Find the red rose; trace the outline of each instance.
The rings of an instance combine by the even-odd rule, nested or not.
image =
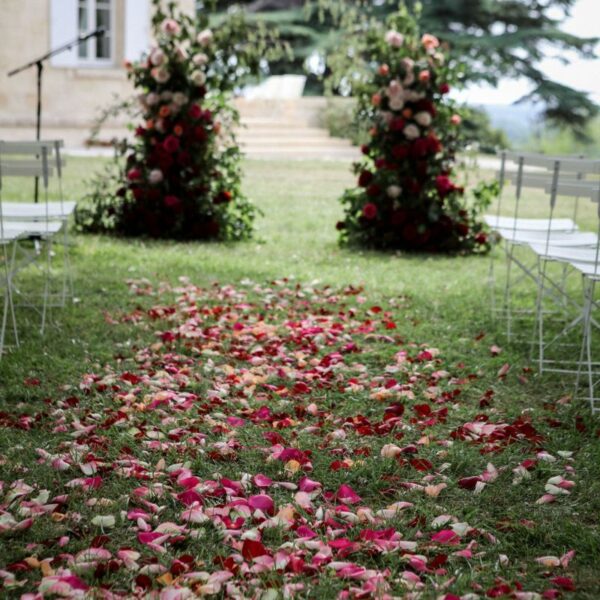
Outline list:
[[[399,144],[392,147],[392,154],[395,159],[401,160],[405,159],[408,155],[409,151],[409,147],[403,144]]]
[[[435,181],[435,185],[439,195],[442,198],[446,197],[448,194],[454,190],[454,186],[447,175],[438,175]]]
[[[365,144],[364,143],[361,147],[361,150],[362,154],[367,155],[369,154],[370,149],[369,145]]]
[[[390,131],[397,132],[399,132],[403,130],[406,124],[405,120],[400,117],[395,117],[390,123]]]
[[[198,104],[194,104],[188,109],[188,114],[191,119],[199,119],[202,115],[202,111],[199,105]]]
[[[194,138],[195,140],[200,142],[206,140],[208,136],[206,130],[201,126],[195,126],[193,132]]]
[[[373,179],[373,173],[367,170],[361,172],[358,181],[359,186],[362,187],[366,187],[370,184]]]
[[[432,154],[436,154],[441,151],[442,147],[442,146],[439,140],[435,135],[431,134],[426,138],[429,148],[428,148],[430,153]]]
[[[442,94],[446,94],[449,93],[450,89],[450,87],[448,83],[442,83],[439,88],[439,92]]]
[[[479,232],[475,238],[475,242],[482,245],[487,243],[487,234],[484,232]]]
[[[377,170],[379,170],[383,169],[387,167],[387,162],[385,158],[379,157],[381,158],[377,158],[374,162],[374,164]]]
[[[167,195],[164,199],[164,203],[167,208],[172,209],[178,209],[181,204],[181,200],[177,197],[173,195]]]
[[[131,181],[139,180],[141,178],[142,174],[141,170],[139,168],[135,167],[131,169],[130,169],[127,174],[127,178]]]
[[[459,223],[456,225],[456,229],[459,234],[459,235],[464,236],[468,235],[469,231],[469,226],[465,223]]]
[[[422,99],[416,103],[415,108],[415,112],[425,111],[430,113],[432,117],[435,117],[437,112],[435,106],[431,101],[426,99]]]
[[[371,203],[367,203],[363,208],[363,215],[365,219],[369,220],[373,220],[377,215],[377,208],[375,204]]]
[[[429,153],[430,143],[428,138],[417,138],[412,144],[411,149],[411,153],[414,157],[419,158],[425,157]]]
[[[377,196],[381,193],[381,189],[379,185],[375,184],[370,184],[372,185],[369,185],[366,191],[367,195],[372,197]]]
[[[174,153],[179,149],[180,143],[178,138],[174,135],[170,135],[163,141],[163,147],[167,153]]]
[[[135,131],[135,135],[138,137],[142,137],[146,131],[146,129],[140,126],[138,126]]]

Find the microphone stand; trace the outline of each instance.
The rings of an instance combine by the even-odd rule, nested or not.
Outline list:
[[[44,61],[58,54],[78,46],[93,37],[100,37],[104,35],[104,28],[100,28],[85,35],[81,35],[72,41],[68,43],[51,50],[42,56],[9,72],[7,77],[11,77],[19,73],[35,66],[37,71],[37,94],[36,117],[36,140],[40,141],[41,131],[42,99],[42,78],[44,66]],[[37,176],[35,179],[35,202],[38,203],[39,191],[39,181]]]

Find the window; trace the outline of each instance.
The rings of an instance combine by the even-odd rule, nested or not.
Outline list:
[[[113,64],[113,0],[78,0],[78,27],[80,35],[94,31],[99,28],[104,28],[104,35],[93,37],[78,46],[78,56],[80,61],[87,63]]]

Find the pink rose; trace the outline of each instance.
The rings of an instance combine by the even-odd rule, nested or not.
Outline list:
[[[173,19],[165,19],[161,25],[161,31],[166,34],[171,36],[179,34],[181,30],[180,25]]]
[[[209,46],[213,39],[213,34],[210,29],[206,29],[200,32],[199,32],[197,36],[197,40],[198,44],[204,47]]]
[[[461,124],[462,120],[461,116],[457,114],[453,114],[450,120],[451,124],[456,125],[456,126]]]
[[[386,33],[385,37],[385,41],[391,46],[395,48],[399,48],[403,45],[404,41],[404,36],[395,30],[391,30]]]
[[[424,34],[421,39],[421,42],[425,49],[429,51],[439,47],[440,43],[438,39],[434,36],[430,34]]]

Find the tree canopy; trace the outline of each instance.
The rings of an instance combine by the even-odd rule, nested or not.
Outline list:
[[[579,135],[583,134],[585,124],[598,113],[598,108],[586,93],[549,79],[540,68],[541,59],[551,55],[566,63],[570,56],[589,58],[594,56],[597,38],[583,38],[563,31],[562,26],[577,0],[361,0],[355,1],[341,0],[216,0],[217,9],[224,10],[238,3],[251,12],[261,12],[260,17],[277,26],[283,38],[289,41],[295,52],[295,60],[275,67],[275,72],[291,71],[302,72],[307,59],[318,54],[327,55],[329,50],[340,47],[340,39],[344,39],[343,12],[358,8],[376,18],[382,19],[405,3],[417,17],[422,30],[434,34],[449,45],[452,55],[465,63],[464,83],[486,82],[494,85],[502,78],[524,78],[531,83],[531,91],[519,100],[543,103],[545,116],[551,123],[559,125],[567,124]]]

